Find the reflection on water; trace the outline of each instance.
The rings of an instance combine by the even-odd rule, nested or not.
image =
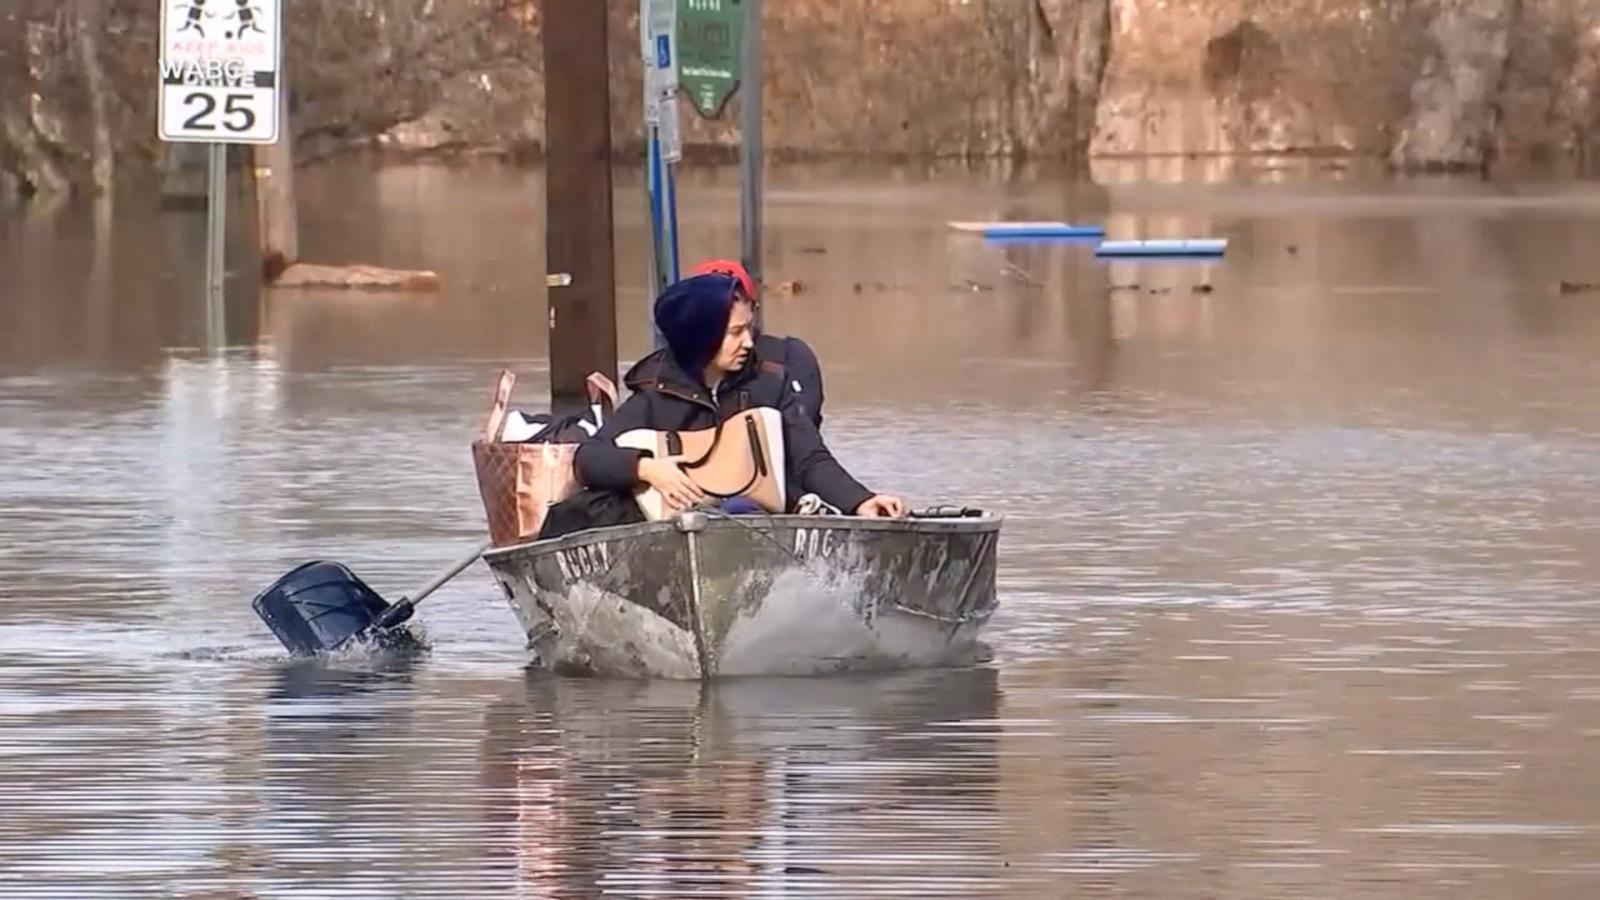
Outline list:
[[[994,670],[960,670],[884,677],[794,680],[742,679],[710,686],[639,683],[582,684],[538,677],[486,708],[483,782],[514,799],[518,876],[546,896],[587,895],[595,887],[676,895],[706,889],[742,894],[780,888],[829,887],[853,893],[889,883],[937,894],[971,893],[996,853],[992,831],[974,826],[996,819],[996,762],[992,723],[999,697]],[[977,726],[961,733],[941,734],[941,722]]]
[[[526,372],[519,403],[539,405],[545,385],[540,175],[474,167],[321,168],[306,172],[305,245],[316,258],[438,269],[447,283],[438,296],[258,292],[236,252],[226,352],[201,350],[202,214],[156,213],[138,201],[17,212],[0,227],[0,698],[0,895],[381,895],[870,896],[1589,897],[1596,891],[1600,729],[1600,469],[1600,295],[1558,292],[1556,282],[1599,282],[1600,192],[1585,184],[1373,183],[1357,173],[1309,184],[1283,168],[1195,171],[1180,163],[1099,168],[1100,185],[802,168],[773,174],[768,323],[807,336],[827,364],[830,443],[863,478],[922,503],[961,502],[1007,513],[993,666],[886,676],[689,684],[566,680],[528,672],[514,621],[485,572],[473,569],[423,606],[430,656],[289,662],[247,607],[252,594],[306,557],[340,558],[390,596],[411,588],[478,540],[483,527],[467,449],[498,366]],[[947,231],[946,219],[1104,219],[1118,236],[1227,236],[1230,255],[1218,264],[1097,264],[1083,244],[989,244]],[[690,174],[683,189],[685,257],[728,253],[737,243],[736,181],[724,172]],[[637,187],[624,176],[617,203],[624,357],[647,346]]]

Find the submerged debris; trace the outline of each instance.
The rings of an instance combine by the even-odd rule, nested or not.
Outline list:
[[[904,291],[908,290],[904,285],[881,282],[855,282],[853,285],[853,292],[858,294],[866,292],[877,292]]]

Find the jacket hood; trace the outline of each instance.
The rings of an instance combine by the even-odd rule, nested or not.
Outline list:
[[[684,279],[667,288],[654,303],[654,316],[656,325],[681,370],[697,381],[721,348],[734,302],[737,279],[723,274],[703,274]]]

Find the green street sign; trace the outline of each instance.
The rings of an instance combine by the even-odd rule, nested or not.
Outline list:
[[[678,66],[680,83],[701,116],[711,119],[719,118],[728,100],[736,91],[742,76],[742,49],[744,8],[742,0],[678,0]]]

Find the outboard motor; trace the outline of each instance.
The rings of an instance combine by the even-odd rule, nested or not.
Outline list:
[[[390,605],[345,566],[337,562],[315,561],[303,564],[285,575],[253,600],[253,608],[292,653],[309,654],[336,649],[373,623]]]

